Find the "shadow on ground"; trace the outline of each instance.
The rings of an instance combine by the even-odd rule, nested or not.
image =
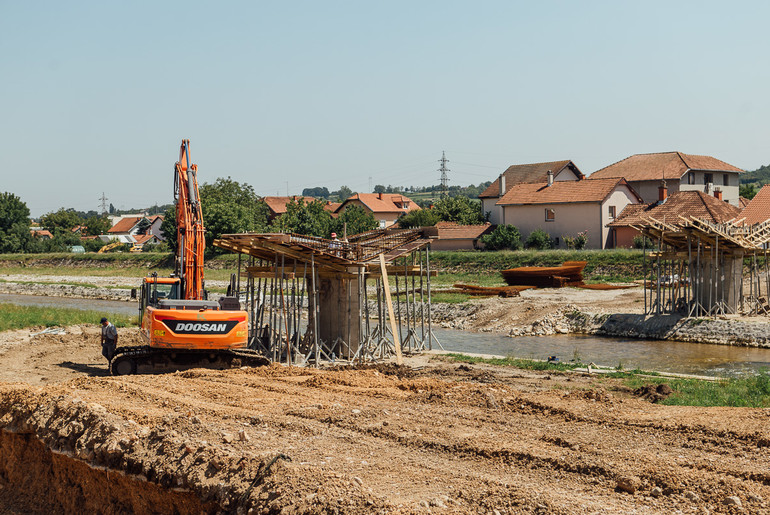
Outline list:
[[[77,363],[66,361],[56,365],[60,367],[66,368],[92,376],[108,376],[109,374],[106,365],[100,365]]]

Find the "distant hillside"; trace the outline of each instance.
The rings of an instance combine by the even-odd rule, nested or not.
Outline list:
[[[741,175],[740,182],[742,184],[755,184],[759,188],[764,185],[770,183],[770,165],[765,165],[754,171],[747,172]]]

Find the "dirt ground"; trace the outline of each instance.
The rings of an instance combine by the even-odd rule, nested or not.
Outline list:
[[[491,332],[508,332],[512,327],[529,325],[553,315],[558,311],[579,311],[599,314],[606,313],[625,313],[640,314],[644,312],[644,296],[642,288],[637,288],[610,290],[593,290],[574,288],[563,288],[533,289],[521,291],[520,297],[508,298],[492,297],[472,300],[467,304],[478,307],[465,314],[461,311],[452,315],[441,321],[445,326],[465,330]]]
[[[98,343],[98,327],[67,327],[67,334],[30,336],[28,330],[0,334],[0,426],[0,513],[96,512],[283,513],[770,513],[770,409],[694,408],[661,406],[636,397],[611,380],[580,374],[553,374],[445,362],[432,355],[410,356],[405,367],[383,364],[373,367],[317,370],[279,366],[224,371],[196,370],[164,375],[108,377]],[[137,339],[136,330],[120,330],[123,341]]]

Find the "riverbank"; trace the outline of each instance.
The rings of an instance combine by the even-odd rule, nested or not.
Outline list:
[[[653,339],[770,348],[770,318],[761,316],[745,317],[730,315],[711,318],[688,319],[673,315],[644,317],[643,289],[638,288],[605,290],[592,290],[573,288],[547,289],[533,289],[522,291],[520,297],[472,299],[461,303],[433,303],[432,318],[436,326],[456,330],[505,334],[511,336],[543,336],[572,333],[629,338]],[[132,290],[141,286],[141,278],[79,275],[0,274],[0,293],[129,302],[137,302],[132,297]],[[206,281],[210,287],[223,289],[228,284],[224,281]],[[407,314],[402,306],[402,317]]]

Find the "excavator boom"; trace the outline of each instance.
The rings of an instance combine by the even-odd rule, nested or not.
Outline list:
[[[186,139],[181,142],[179,161],[175,164],[174,183],[177,223],[176,273],[181,279],[183,300],[204,300],[204,284],[203,259],[205,248],[205,231],[199,195],[197,176],[197,165],[190,163],[190,141]]]
[[[248,348],[248,328],[247,313],[241,309],[237,296],[208,300],[204,285],[204,265],[205,233],[197,177],[197,165],[190,163],[190,140],[182,140],[179,157],[174,168],[174,196],[176,204],[177,230],[177,245],[175,257],[175,272],[172,277],[162,278],[155,274],[144,279],[140,297],[141,334],[147,345],[117,348],[110,365],[111,372],[116,375],[177,370],[196,367],[223,368],[246,365],[257,366],[269,364],[269,360]]]

